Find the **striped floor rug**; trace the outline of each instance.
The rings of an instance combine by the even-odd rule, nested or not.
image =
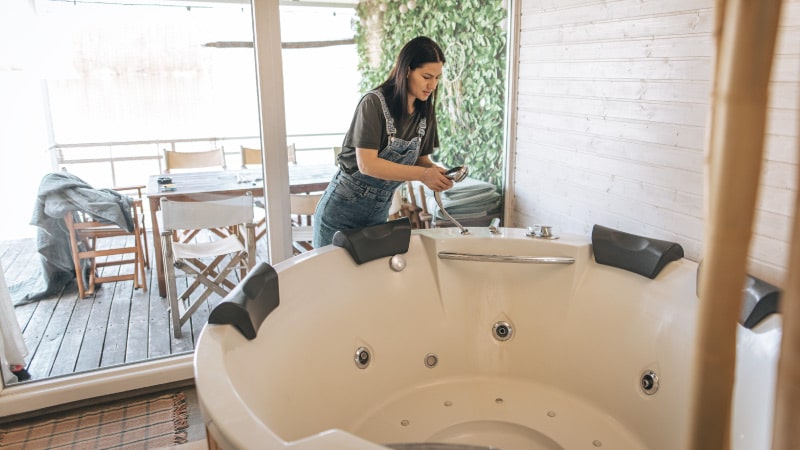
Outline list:
[[[186,400],[183,393],[178,392],[150,397],[134,399],[128,402],[116,403],[112,406],[98,406],[42,419],[0,425],[0,449],[38,450],[43,449],[154,449],[186,443],[186,429],[188,425]]]

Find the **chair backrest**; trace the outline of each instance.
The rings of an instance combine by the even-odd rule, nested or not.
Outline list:
[[[291,214],[302,215],[314,215],[317,205],[323,194],[290,194],[290,210]]]
[[[399,187],[393,193],[389,210],[388,215],[390,218],[394,218],[399,214],[402,209],[403,204],[403,200],[402,195]]]
[[[241,146],[241,153],[242,167],[244,168],[249,165],[261,165],[263,161],[261,149]],[[294,143],[287,145],[287,153],[288,161],[295,164],[297,163],[296,154],[296,147]]]
[[[242,196],[228,197],[216,200],[192,201],[172,201],[165,198],[161,198],[161,218],[164,231],[219,228],[246,223],[253,223],[253,196],[249,192]]]
[[[334,165],[338,166],[339,162],[338,158],[343,149],[341,146],[336,146],[334,147],[333,148],[333,155],[334,153],[333,161]]]
[[[220,167],[224,169],[226,166],[223,147],[215,150],[192,152],[181,152],[163,149],[163,153],[165,166],[165,174],[176,169],[192,169],[214,167]]]
[[[319,193],[320,194],[290,194],[290,213],[293,217],[293,233],[295,233],[297,227],[310,227],[312,224],[312,219],[318,204],[323,194]]]
[[[261,165],[263,160],[262,156],[261,149],[256,148],[252,148],[241,146],[241,155],[242,167],[244,168],[249,165]]]

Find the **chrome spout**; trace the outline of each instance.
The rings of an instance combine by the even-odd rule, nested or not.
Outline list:
[[[467,235],[470,234],[468,229],[464,227],[454,218],[447,212],[443,206],[440,193],[438,191],[434,193],[434,197],[441,211],[445,216],[449,220],[460,229],[460,233],[463,235]]]

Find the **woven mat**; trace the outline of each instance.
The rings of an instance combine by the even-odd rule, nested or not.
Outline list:
[[[0,449],[38,450],[43,449],[155,449],[185,443],[187,435],[186,430],[188,426],[186,400],[182,392],[141,399],[135,399],[125,403],[82,409],[81,412],[67,413],[54,418],[21,422],[17,424],[11,423],[0,427]]]

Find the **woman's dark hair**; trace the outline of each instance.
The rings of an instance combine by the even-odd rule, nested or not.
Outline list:
[[[409,71],[417,68],[427,63],[436,62],[445,63],[445,57],[441,48],[431,38],[420,36],[411,40],[404,45],[397,57],[395,64],[386,80],[379,87],[387,101],[387,106],[392,117],[400,120],[408,115],[407,107],[408,81],[407,75]],[[427,120],[428,127],[435,127],[435,107],[439,89],[437,88],[427,101],[415,100],[415,110],[421,112]]]

